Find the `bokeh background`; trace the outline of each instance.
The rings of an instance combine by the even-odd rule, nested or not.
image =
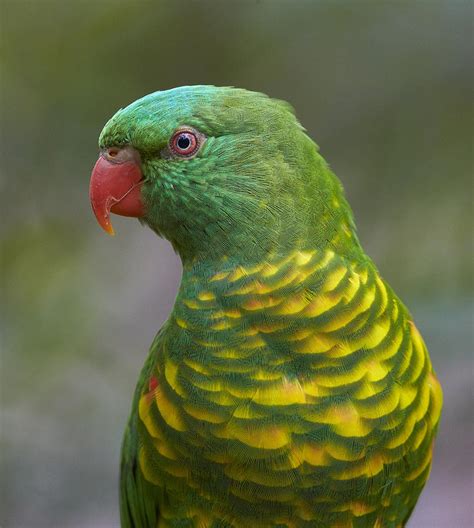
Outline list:
[[[1,1],[1,92],[2,176],[0,236],[2,245],[1,480],[0,525],[5,528],[36,527],[118,527],[117,484],[120,443],[135,384],[151,340],[172,307],[180,275],[180,263],[169,245],[133,220],[115,217],[116,238],[107,237],[96,224],[88,200],[88,176],[97,156],[97,138],[103,124],[119,108],[149,92],[186,84],[236,85],[288,100],[343,182],[356,216],[361,240],[389,282],[410,307],[431,351],[433,362],[444,387],[446,401],[431,479],[409,525],[413,528],[467,528],[473,526],[472,402],[472,168],[472,3],[461,1],[198,1]]]

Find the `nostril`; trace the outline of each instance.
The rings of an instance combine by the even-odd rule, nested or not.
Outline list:
[[[103,156],[111,162],[116,163],[122,163],[128,159],[128,153],[126,149],[115,146],[111,146],[113,147],[108,147],[103,150]]]
[[[140,164],[140,157],[138,153],[134,148],[129,145],[124,146],[114,146],[104,147],[101,151],[101,155],[110,162],[115,164],[119,164],[134,161]]]
[[[119,149],[116,147],[112,147],[108,149],[107,150],[107,154],[108,156],[113,158],[117,157],[119,153]]]

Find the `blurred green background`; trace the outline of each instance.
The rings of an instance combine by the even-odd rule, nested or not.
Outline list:
[[[2,200],[0,230],[2,249],[1,493],[0,520],[1,527],[109,527],[118,526],[117,481],[121,437],[131,403],[132,392],[151,340],[171,309],[180,275],[180,264],[168,243],[130,219],[114,218],[116,238],[107,237],[96,224],[88,200],[88,176],[97,156],[97,137],[105,121],[119,108],[149,92],[185,84],[237,85],[288,100],[344,184],[355,213],[362,242],[386,278],[411,309],[426,340],[445,391],[445,408],[431,479],[411,521],[410,528],[465,528],[473,526],[472,409],[472,150],[472,3],[460,1],[239,1],[29,1],[2,1],[1,6],[1,66]]]

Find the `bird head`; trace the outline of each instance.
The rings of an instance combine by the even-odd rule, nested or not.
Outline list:
[[[317,152],[317,147],[298,122],[289,104],[261,94],[240,89],[209,86],[190,86],[152,93],[119,110],[106,124],[99,138],[100,155],[91,177],[90,196],[93,209],[100,225],[108,232],[113,234],[109,213],[137,217],[157,233],[170,241],[184,261],[245,254],[251,260],[268,251],[282,251],[290,245],[303,245],[310,239],[316,244],[333,239],[342,222],[353,226],[339,183]]]

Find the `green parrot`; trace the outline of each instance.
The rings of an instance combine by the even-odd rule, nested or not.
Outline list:
[[[341,185],[296,118],[290,105],[262,94],[229,87],[189,86],[149,94],[115,113],[99,136],[100,155],[90,179],[90,198],[97,221],[111,234],[110,212],[137,218],[171,243],[183,262],[182,280],[172,312],[154,340],[139,379],[123,443],[120,485],[121,525],[125,528],[266,528],[393,528],[405,526],[429,475],[434,439],[440,416],[442,393],[423,341],[407,309],[382,277],[358,241],[352,214]]]

